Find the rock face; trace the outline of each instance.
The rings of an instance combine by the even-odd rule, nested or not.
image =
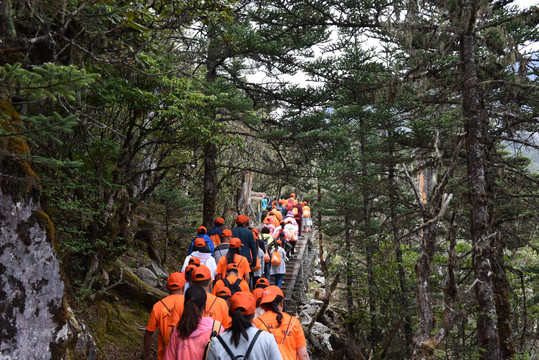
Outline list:
[[[4,192],[3,185],[0,189],[0,352],[5,359],[59,359],[64,356],[67,336],[66,315],[63,302],[64,286],[56,253],[51,243],[51,223],[46,214],[40,211],[39,204],[30,196],[25,199],[14,200],[12,196]]]

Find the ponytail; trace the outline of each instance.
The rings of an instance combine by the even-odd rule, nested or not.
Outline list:
[[[229,248],[228,252],[226,256],[227,264],[234,263],[235,261],[235,255],[240,253],[240,248]]]
[[[249,315],[243,315],[241,312],[243,308],[238,308],[235,313],[228,312],[232,319],[232,326],[225,331],[232,331],[231,337],[231,341],[233,345],[237,348],[240,342],[242,334],[247,341],[249,338],[247,333],[247,329],[252,326],[252,321],[254,317],[254,313]]]
[[[265,303],[261,305],[264,311],[271,311],[277,314],[276,321],[277,319],[278,325],[280,327],[282,323],[283,315],[280,311],[278,307],[278,305],[282,303],[284,299],[281,295],[277,295],[273,302],[269,303]]]
[[[204,308],[205,308],[207,295],[205,290],[198,286],[190,286],[185,294],[184,310],[177,326],[177,330],[180,338],[185,339],[191,335],[197,328],[202,317]]]

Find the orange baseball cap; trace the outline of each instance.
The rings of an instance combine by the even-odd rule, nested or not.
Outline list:
[[[221,232],[221,236],[233,236],[232,231],[229,229],[225,229]]]
[[[279,205],[280,203],[281,205],[286,203],[286,200],[282,199],[280,199],[279,201]]]
[[[205,234],[206,232],[207,234],[207,230],[206,227],[202,226],[200,226],[199,228],[198,226],[197,233],[198,234],[200,234],[203,229]]]
[[[247,223],[250,221],[248,216],[243,215],[238,215],[236,219],[236,223],[238,224],[242,224]]]
[[[201,237],[197,238],[196,238],[194,242],[193,247],[205,247],[206,245],[205,239]]]
[[[273,301],[277,298],[276,297],[280,295],[284,298],[284,295],[281,289],[277,286],[271,285],[273,286],[269,286],[264,289],[263,290],[261,300],[261,304],[274,302]]]
[[[229,247],[232,248],[237,248],[241,247],[242,244],[240,239],[238,238],[233,238],[230,240],[230,244]]]
[[[198,267],[201,263],[200,258],[196,257],[195,258],[194,256],[190,258],[188,262],[189,265],[194,265]]]
[[[256,301],[258,302],[258,301],[261,297],[264,290],[263,288],[257,288],[253,289],[252,293],[255,297]]]
[[[211,279],[211,273],[210,269],[206,266],[205,265],[201,265],[194,270],[192,274],[192,281],[202,281],[206,280]]]
[[[185,285],[186,281],[185,277],[183,273],[173,272],[175,273],[171,273],[167,279],[167,289],[171,290],[176,289],[180,289]]]
[[[215,224],[219,224],[223,225],[224,223],[225,222],[223,218],[219,217],[215,219],[214,222]]]
[[[290,196],[291,198],[295,198],[296,197],[295,193],[291,193]]]
[[[227,265],[227,271],[231,269],[235,269],[236,271],[240,271],[238,270],[238,266],[235,263],[231,263]]]
[[[261,277],[256,281],[255,288],[259,286],[260,285],[264,285],[266,287],[270,285],[269,280],[267,278]]]
[[[200,265],[193,264],[189,264],[191,265],[186,266],[184,273],[184,274],[188,272],[193,269],[195,269]]]
[[[254,295],[250,293],[246,292],[236,292],[230,299],[230,312],[235,313],[239,309],[244,309],[240,311],[244,315],[249,315],[254,313],[256,308],[256,299]]]
[[[231,296],[231,292],[229,288],[225,286],[224,286],[217,292],[217,296],[220,297],[229,297]]]
[[[282,241],[281,240],[277,240],[276,243],[280,246],[282,246]]]

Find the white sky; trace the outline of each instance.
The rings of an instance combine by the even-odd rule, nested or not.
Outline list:
[[[307,82],[305,74],[300,72],[293,76],[289,75],[282,75],[279,77],[283,80],[298,84]],[[526,9],[532,6],[539,5],[539,0],[515,0],[512,4],[519,6],[522,9]],[[248,77],[251,81],[259,83],[264,83],[272,80],[266,76],[261,72],[257,73],[249,76]],[[527,52],[539,52],[539,43],[528,44],[523,50]],[[376,47],[376,40],[371,41],[367,38],[366,46],[372,46]],[[321,56],[321,53],[315,49],[316,56]],[[308,82],[312,85],[316,84],[312,82]]]

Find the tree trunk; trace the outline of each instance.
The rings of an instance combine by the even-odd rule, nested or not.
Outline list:
[[[208,229],[213,225],[215,210],[216,212],[216,202],[217,192],[216,188],[217,180],[217,167],[216,165],[217,149],[216,145],[212,143],[206,143],[204,150],[204,185],[203,208],[203,223]]]
[[[475,59],[475,15],[477,11],[477,2],[470,0],[464,0],[462,4],[463,31],[460,43],[460,53],[462,77],[462,90],[463,112],[465,120],[467,163],[467,175],[471,212],[471,235],[473,254],[473,263],[475,279],[473,284],[476,298],[478,304],[477,335],[478,346],[483,350],[481,354],[482,359],[496,360],[500,359],[499,339],[497,329],[497,319],[494,298],[493,288],[490,277],[492,273],[491,262],[492,254],[488,224],[486,184],[484,164],[484,158],[481,129],[483,124],[478,85],[477,69]]]
[[[352,288],[353,290],[353,280],[354,276],[352,272],[353,268],[352,262],[350,258],[350,254],[349,252],[345,258],[346,274],[345,272],[346,290],[346,298],[348,314],[353,315],[354,313],[354,298]],[[347,250],[350,249],[350,226],[347,215],[345,215],[344,223],[345,225],[345,247]],[[355,324],[353,320],[355,316],[350,316],[352,320],[347,321],[347,325],[348,331],[353,337]]]
[[[255,215],[252,207],[251,200],[252,185],[253,177],[253,172],[247,172],[243,174],[243,181],[242,188],[240,196],[238,200],[237,208],[241,214],[247,215],[254,219]]]

